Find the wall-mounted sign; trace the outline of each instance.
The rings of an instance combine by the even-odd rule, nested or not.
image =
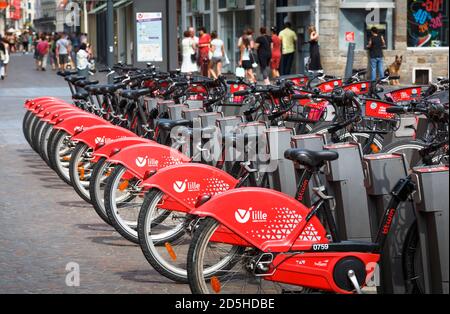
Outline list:
[[[163,53],[162,12],[154,12],[150,13],[146,12],[136,12],[137,48],[137,62],[163,62]]]
[[[355,42],[355,33],[353,32],[346,32],[345,34],[345,38],[346,42]]]
[[[408,0],[407,19],[408,35],[407,39],[409,47],[448,47],[448,8],[449,0]]]

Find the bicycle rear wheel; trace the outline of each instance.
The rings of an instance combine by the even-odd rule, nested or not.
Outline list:
[[[213,235],[219,226],[218,222],[211,218],[205,218],[195,232],[189,249],[187,263],[188,279],[192,294],[271,294],[281,293],[289,291],[303,292],[307,290],[301,287],[283,284],[265,280],[261,277],[255,275],[250,265],[262,252],[254,248],[236,246],[210,241]]]

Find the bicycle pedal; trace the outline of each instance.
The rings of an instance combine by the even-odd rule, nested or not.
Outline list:
[[[360,285],[357,279],[355,272],[353,270],[349,270],[348,272],[348,276],[351,282],[355,289],[357,294],[362,294],[362,289],[361,291]]]

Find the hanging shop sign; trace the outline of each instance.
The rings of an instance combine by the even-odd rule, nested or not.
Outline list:
[[[162,18],[162,12],[140,12],[136,13],[137,47],[137,62],[163,62],[163,50],[162,43],[163,45]]]
[[[408,47],[448,47],[448,8],[449,0],[408,0],[407,18],[408,36]]]

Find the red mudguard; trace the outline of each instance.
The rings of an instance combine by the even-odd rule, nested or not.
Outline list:
[[[49,114],[44,116],[41,120],[47,122],[51,122],[49,121],[56,120],[59,116],[60,118],[63,114],[71,112],[80,113],[82,112],[82,110],[75,107],[73,108],[67,107],[63,107],[63,108],[53,111]]]
[[[98,159],[103,157],[105,158],[109,158],[111,154],[112,154],[114,150],[121,150],[127,147],[138,144],[151,143],[155,143],[148,139],[142,138],[135,136],[132,137],[128,137],[116,139],[109,142],[95,149],[93,153],[94,158]]]
[[[52,114],[52,113],[62,109],[66,109],[70,108],[66,105],[64,104],[57,104],[59,105],[55,105],[48,108],[42,108],[42,110],[38,110],[40,111],[36,114],[36,117],[40,118],[42,121],[42,118],[46,117]]]
[[[35,106],[41,102],[48,101],[63,101],[54,97],[41,97],[37,98],[28,100],[25,101],[24,106],[27,110],[28,109]]]
[[[96,116],[92,114],[78,114],[80,115],[75,115],[65,119],[61,118],[58,119],[56,125],[55,123],[54,129],[58,129],[63,130],[70,135],[74,135],[75,131],[83,130],[89,127],[101,125],[110,125],[110,123],[100,117]]]
[[[49,109],[50,108],[54,106],[64,105],[68,107],[73,107],[73,105],[60,101],[45,101],[47,102],[42,102],[31,108],[29,110],[36,114],[37,113],[43,110]]]
[[[258,188],[238,188],[223,193],[214,197],[203,205],[190,212],[195,215],[212,217],[241,238],[262,251],[283,252],[300,248],[310,247],[314,244],[325,244],[329,242],[324,228],[315,216],[307,223],[305,219],[311,210],[293,198],[274,190]]]
[[[68,112],[58,113],[52,114],[48,124],[56,125],[54,124],[60,123],[60,122],[73,116],[79,116],[81,115],[90,116],[91,114],[84,111],[80,109],[76,108],[75,109],[67,111]]]
[[[85,143],[88,147],[94,148],[98,145],[108,143],[113,140],[121,138],[136,136],[133,132],[121,127],[112,125],[103,125],[99,126],[93,126],[88,128],[84,128],[81,132],[76,134],[70,139],[75,142],[81,142]]]
[[[239,182],[234,177],[223,171],[214,167],[206,165],[193,163],[171,166],[160,170],[142,183],[142,186],[149,188],[156,188],[164,192],[165,196],[169,197],[173,201],[182,205],[183,210],[188,212],[194,210],[199,196],[208,195],[210,196],[222,193],[230,189],[234,189]],[[173,207],[167,207],[167,209],[175,210]]]
[[[108,162],[120,164],[127,168],[128,172],[139,179],[143,179],[146,173],[170,166],[190,162],[190,158],[176,150],[170,147],[155,143],[147,143],[143,144],[139,144],[128,147],[115,154],[108,159]]]

